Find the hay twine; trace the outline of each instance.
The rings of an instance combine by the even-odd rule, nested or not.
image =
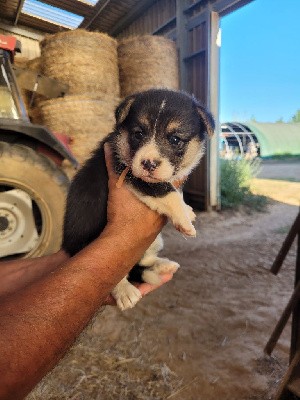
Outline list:
[[[90,92],[97,92],[115,97],[119,97],[119,76],[117,54],[117,41],[104,33],[94,32],[90,32],[80,29],[71,31],[62,32],[52,35],[47,35],[41,43],[42,73],[63,83],[69,85],[69,94],[77,95]]]
[[[119,67],[120,79],[121,97],[125,97],[136,92],[147,90],[154,87],[158,88],[179,89],[178,59],[176,47],[174,42],[161,36],[144,35],[142,36],[132,37],[120,40],[118,48]]]

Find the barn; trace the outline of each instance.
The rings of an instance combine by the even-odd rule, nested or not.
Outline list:
[[[109,2],[100,0],[94,5],[95,1],[85,2],[78,1],[65,3],[57,1],[45,3],[59,8],[81,17],[82,21],[78,27],[93,31],[97,30],[118,38],[141,34],[162,35],[175,41],[179,52],[180,74],[180,88],[194,94],[204,104],[208,106],[216,117],[218,116],[218,76],[219,50],[218,43],[219,21],[221,17],[250,2],[245,0],[191,1],[132,1],[128,2],[114,1]],[[37,1],[7,1],[1,0],[1,15],[2,21],[0,27],[2,33],[14,35],[22,41],[22,56],[31,59],[40,56],[39,42],[46,33],[54,33],[65,29],[69,21],[59,19],[59,14],[57,9],[42,11]],[[209,152],[204,162],[186,187],[186,195],[198,208],[207,209],[211,207],[218,207],[217,163],[216,158],[218,141],[216,137],[209,143]],[[38,15],[39,10],[42,14]]]

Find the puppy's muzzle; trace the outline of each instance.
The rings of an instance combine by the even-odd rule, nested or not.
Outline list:
[[[153,172],[161,163],[161,161],[157,160],[155,160],[145,159],[141,161],[141,166],[142,164],[143,169],[149,172]]]

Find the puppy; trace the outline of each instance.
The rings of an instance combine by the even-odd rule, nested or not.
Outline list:
[[[116,120],[115,129],[106,139],[112,149],[114,169],[119,176],[127,167],[125,182],[138,198],[152,209],[169,218],[177,230],[188,236],[195,236],[196,232],[192,222],[195,218],[192,208],[185,204],[182,193],[175,188],[172,183],[187,176],[199,162],[204,152],[205,135],[212,136],[214,129],[214,122],[211,114],[192,97],[182,92],[160,89],[154,89],[128,96],[115,111]],[[63,249],[72,256],[98,237],[103,230],[107,222],[108,178],[104,154],[104,141],[102,141],[91,157],[75,176],[68,194],[64,224]],[[162,238],[159,234],[155,241],[145,253],[139,263],[142,268],[142,280],[151,284],[160,283],[159,273],[174,272],[180,267],[176,262],[156,256],[163,246]],[[141,297],[140,292],[125,277],[116,287],[112,293],[120,309],[132,308]]]

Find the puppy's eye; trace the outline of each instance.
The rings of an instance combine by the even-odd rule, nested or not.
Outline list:
[[[136,127],[132,129],[132,135],[136,140],[140,140],[142,139],[144,134],[142,129],[140,127]]]
[[[182,139],[175,135],[171,135],[173,136],[169,136],[168,139],[170,144],[174,145],[178,145],[182,143]]]

